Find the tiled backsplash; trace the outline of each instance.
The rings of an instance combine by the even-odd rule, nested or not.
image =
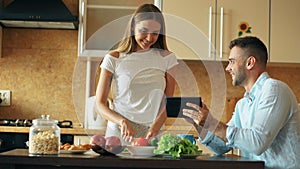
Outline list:
[[[85,90],[85,77],[86,65],[83,60],[77,61],[77,30],[53,30],[31,29],[10,29],[3,29],[3,39],[2,58],[0,58],[0,89],[7,89],[12,90],[12,105],[9,107],[0,107],[0,118],[26,118],[28,119],[37,118],[42,114],[50,114],[52,118],[60,120],[68,119],[78,123],[79,119],[83,119]],[[179,84],[176,88],[175,95],[178,96],[183,95],[188,96],[197,95],[201,95],[204,101],[210,105],[213,90],[225,95],[223,100],[217,100],[218,104],[222,107],[227,104],[234,105],[234,99],[242,97],[244,92],[243,88],[239,87],[233,87],[231,84],[231,76],[223,70],[227,63],[214,62],[210,61],[205,62],[197,61],[182,61],[178,71],[177,80]],[[271,65],[268,69],[270,75],[287,83],[295,93],[300,103],[300,64],[286,65]],[[211,77],[217,79],[221,79],[225,76],[226,82],[216,80],[212,83],[225,83],[226,91],[222,88],[218,88],[218,85],[211,84]],[[77,76],[73,78],[74,68]],[[193,86],[196,86],[198,91],[193,90]],[[75,98],[75,107],[72,99]],[[210,72],[206,71],[210,67]]]

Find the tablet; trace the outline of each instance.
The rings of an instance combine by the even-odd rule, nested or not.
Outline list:
[[[183,108],[187,108],[186,103],[188,102],[196,104],[202,106],[202,104],[201,97],[166,97],[166,106],[167,116],[170,117],[183,117],[182,110]]]

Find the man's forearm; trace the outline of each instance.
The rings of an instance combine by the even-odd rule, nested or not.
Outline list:
[[[228,141],[226,137],[226,135],[227,125],[224,123],[220,121],[217,122],[213,125],[209,125],[209,127],[207,129],[214,133],[217,136],[226,142]]]
[[[198,133],[200,138],[202,139],[206,136],[207,132],[207,131],[205,133],[205,130],[209,130],[210,131],[216,135],[216,136],[220,138],[226,142],[227,142],[226,134],[227,126],[226,124],[216,119],[211,116],[209,117],[208,117],[204,124],[196,125],[194,123],[194,126],[196,129]],[[201,138],[200,136],[201,133]]]
[[[206,137],[207,133],[207,130],[202,127],[203,126],[198,125],[195,123],[194,122],[194,127],[196,131],[197,132],[200,139],[202,140]]]

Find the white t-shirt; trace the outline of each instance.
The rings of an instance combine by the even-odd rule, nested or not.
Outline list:
[[[163,57],[158,49],[152,49],[142,52],[136,52],[129,54],[120,54],[119,59],[108,54],[104,58],[104,59],[100,67],[113,73],[114,87],[113,110],[117,112],[129,120],[143,125],[150,126],[157,116],[161,102],[164,96],[164,92],[166,85],[165,73],[169,69],[178,64],[176,57],[173,53]]]

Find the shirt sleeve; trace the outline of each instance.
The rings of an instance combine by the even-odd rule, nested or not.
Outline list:
[[[231,147],[226,144],[227,143],[215,135],[210,131],[209,130],[206,136],[202,141],[199,136],[199,142],[200,142],[206,146],[211,150],[217,154],[218,155],[220,155],[226,153],[232,149]]]
[[[165,55],[166,65],[167,70],[171,69],[172,67],[178,64],[178,62],[175,54],[173,53],[170,54],[166,56]]]
[[[107,53],[103,59],[102,63],[101,63],[100,67],[109,71],[114,74],[115,72],[115,70],[117,58],[114,57],[108,54]]]

